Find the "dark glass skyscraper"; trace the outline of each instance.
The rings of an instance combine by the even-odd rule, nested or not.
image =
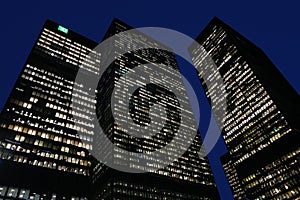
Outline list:
[[[300,119],[300,100],[299,96],[260,48],[255,45],[218,19],[214,18],[196,39],[205,49],[217,65],[218,69],[215,73],[221,73],[226,93],[227,107],[225,123],[222,132],[228,151],[222,158],[224,169],[235,198],[240,199],[300,199],[299,159]],[[190,51],[191,56],[208,99],[217,98],[216,91],[209,90],[203,77],[211,66],[204,62],[205,54],[199,54],[192,44]],[[214,81],[215,75],[211,74],[210,81]],[[215,109],[221,109],[218,103]]]
[[[179,139],[172,150],[163,154],[167,157],[169,153],[173,154],[177,154],[176,148],[181,146],[185,142],[190,132],[197,131],[192,113],[187,110],[180,110],[180,106],[176,100],[175,96],[165,87],[164,81],[168,80],[172,77],[177,76],[171,71],[164,71],[164,78],[160,79],[160,84],[148,84],[146,80],[142,80],[140,76],[135,79],[128,78],[122,83],[129,87],[137,81],[143,82],[143,86],[136,90],[132,95],[130,103],[130,117],[138,123],[146,125],[149,121],[149,109],[154,104],[158,104],[166,109],[167,117],[166,124],[164,124],[162,119],[153,122],[158,126],[164,125],[163,129],[159,130],[150,138],[140,138],[132,136],[130,132],[134,131],[128,126],[119,127],[115,120],[118,120],[127,123],[128,119],[123,106],[111,106],[111,96],[115,87],[119,87],[117,82],[121,80],[123,75],[135,69],[138,65],[144,65],[148,63],[155,64],[158,69],[160,64],[172,66],[173,70],[178,72],[178,68],[175,56],[171,51],[161,50],[162,44],[136,30],[133,34],[122,33],[133,28],[119,20],[115,19],[110,26],[104,38],[104,40],[119,33],[111,43],[112,49],[109,55],[115,58],[103,75],[104,78],[99,81],[97,97],[97,110],[100,123],[105,133],[110,140],[117,147],[108,152],[106,156],[112,156],[113,163],[119,166],[126,166],[134,170],[145,170],[149,173],[137,174],[129,174],[125,172],[119,172],[107,167],[101,163],[96,163],[93,169],[94,198],[99,199],[219,199],[219,197],[208,161],[206,157],[199,157],[201,141],[199,134],[197,134],[192,143],[183,155],[178,155],[178,158],[172,163],[156,170],[157,166],[163,166],[164,159],[146,158],[146,162],[142,162],[139,156],[132,159],[129,167],[126,153],[127,151],[146,154],[155,151],[167,145],[173,138],[178,126],[183,126],[183,130],[178,135]],[[171,83],[178,86],[178,87],[184,97],[183,104],[190,106],[183,84],[181,77],[178,77],[180,81]],[[126,102],[126,89],[114,93],[118,102]],[[94,146],[100,149],[99,153],[105,152],[106,145],[100,141],[95,140]],[[156,73],[151,68],[145,67],[143,72],[151,77],[151,73]],[[184,117],[188,117],[190,124],[182,124],[180,114]],[[132,47],[141,46],[142,43],[145,48],[131,52]],[[127,54],[121,55],[123,50],[128,50]],[[101,62],[105,62],[105,57],[101,57]],[[112,112],[120,113],[114,117]],[[160,108],[159,112],[163,112],[163,108]],[[149,129],[149,132],[154,132]]]
[[[93,131],[89,112],[95,108],[95,101],[80,90],[73,91],[74,80],[80,66],[90,72],[96,72],[95,64],[86,58],[87,54],[96,53],[91,50],[96,46],[96,43],[62,26],[51,21],[46,22],[9,97],[0,117],[0,159],[0,197],[5,196],[10,198],[31,199],[60,199],[64,197],[68,199],[79,197],[87,197],[89,187],[91,162],[89,150],[92,149]],[[81,121],[74,121],[73,115],[80,116]],[[72,103],[71,99],[73,92],[77,96]],[[78,129],[85,135],[77,135]]]

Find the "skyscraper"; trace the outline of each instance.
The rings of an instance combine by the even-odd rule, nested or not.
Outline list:
[[[166,166],[163,159],[151,159],[150,153],[163,148],[174,139],[179,126],[183,126],[183,130],[176,136],[179,138],[169,151],[165,151],[161,156],[177,155],[177,148],[187,141],[189,134],[197,131],[193,114],[187,110],[183,110],[182,106],[190,106],[188,100],[181,77],[173,71],[179,72],[173,52],[160,49],[163,45],[139,31],[129,34],[124,32],[133,28],[119,20],[115,19],[110,26],[104,38],[105,39],[118,34],[110,43],[112,49],[107,56],[111,56],[115,58],[101,78],[97,89],[97,101],[96,108],[100,124],[105,134],[115,146],[107,152],[107,144],[95,139],[93,146],[99,149],[98,153],[105,153],[105,157],[110,157],[114,166],[122,166],[130,170],[145,171],[149,173],[137,174],[131,174],[114,170],[99,162],[93,167],[94,198],[99,199],[215,199],[219,198],[207,157],[199,157],[201,142],[200,135],[197,133],[183,155],[178,155],[178,159]],[[152,63],[157,68],[143,67],[143,73],[155,80],[154,74],[159,71],[160,64],[171,66],[172,70],[165,70],[161,79],[156,79],[160,84],[149,84],[145,78],[138,75],[132,79],[130,77],[123,81],[124,74],[129,73],[140,65],[144,66],[148,63]],[[141,138],[130,135],[134,131],[128,123],[130,119],[143,126],[147,126],[150,122],[155,123],[157,127],[163,126],[161,130],[148,130],[153,136]],[[126,102],[126,90],[138,81],[143,85],[135,90],[130,99],[130,105],[120,106],[112,106],[111,101],[112,93],[119,103]],[[166,81],[170,81],[178,87],[183,98],[181,106],[177,100],[175,95],[166,88]],[[149,119],[151,114],[150,109],[155,104],[159,104],[158,113],[166,112],[167,118],[164,125],[163,117]],[[137,157],[129,158],[127,152],[135,153]],[[129,106],[130,117],[126,116],[126,106]],[[115,86],[125,88],[114,93]],[[145,48],[132,51],[135,46],[142,46]],[[190,124],[182,121],[183,117],[187,117]],[[102,57],[100,62],[105,62],[106,57]],[[116,122],[125,122],[123,127]],[[124,49],[127,53],[123,54]],[[121,86],[117,83],[122,82]]]
[[[221,158],[231,188],[236,199],[296,199],[300,197],[299,165],[300,113],[300,99],[298,94],[289,84],[262,50],[217,18],[214,18],[195,40],[204,47],[219,69],[214,73],[220,73],[225,87],[227,104],[226,116],[224,126],[221,132],[229,152]],[[209,90],[203,78],[211,66],[203,61],[207,55],[198,51],[195,46],[191,44],[190,53],[200,79],[209,101],[215,100],[217,91]],[[212,74],[209,81],[213,81],[217,76]],[[220,105],[216,104],[215,110],[221,109]]]
[[[72,91],[77,72],[80,67],[87,71],[97,73],[94,61],[87,59],[86,55],[96,53],[92,50],[96,45],[96,43],[60,25],[48,20],[45,24],[25,64],[1,114],[0,119],[1,130],[0,139],[0,177],[0,197],[5,196],[10,198],[37,199],[56,199],[76,197],[87,197],[90,184],[90,174],[91,162],[89,150],[92,149],[93,134],[90,113],[95,107],[95,99],[92,99],[80,90]],[[73,115],[81,117],[80,122],[74,119]],[[85,134],[77,135],[78,130]],[[76,97],[72,101],[72,92]]]
[[[138,31],[134,35],[119,34],[112,44],[113,51],[106,55],[102,55],[94,49],[96,43],[52,21],[47,20],[29,56],[0,116],[0,159],[0,198],[39,199],[86,199],[90,194],[91,179],[93,187],[92,198],[103,199],[121,198],[126,199],[218,199],[219,197],[207,158],[201,156],[205,153],[200,151],[201,141],[174,55],[171,51],[161,50],[163,45]],[[143,85],[135,90],[127,106],[113,107],[111,103],[112,94],[119,83],[128,88],[134,82],[139,82]],[[105,62],[106,57],[111,55],[115,59],[100,80],[96,91],[76,79],[79,71],[87,75],[99,76],[99,67],[101,62]],[[99,153],[111,158],[116,166],[126,166],[128,158],[126,152],[133,152],[135,156],[128,168],[134,170],[145,170],[149,173],[131,174],[106,166],[107,163],[95,161],[92,157]],[[131,136],[132,130],[128,124],[129,117],[143,128],[153,122],[155,130],[148,129],[151,135],[143,138]],[[125,74],[133,72],[139,64],[144,66],[151,62],[153,68],[145,67],[145,74],[150,76],[157,84],[141,80],[142,77],[133,77],[123,80]],[[133,28],[118,20],[114,20],[106,34],[105,38]],[[107,148],[107,144],[98,138],[99,134],[94,128],[95,122],[101,125],[105,134],[114,145],[113,149]],[[119,104],[127,101],[124,95],[124,90],[116,90],[114,97]],[[145,43],[146,48],[120,55],[121,50],[130,50],[132,46],[138,46]],[[178,90],[182,99],[178,98],[165,84],[173,84]],[[159,149],[163,156],[155,159],[149,155]],[[116,122],[125,122],[125,127],[119,126]],[[128,117],[124,108],[129,108]],[[160,63],[169,67],[161,68]],[[175,157],[175,161],[166,164]],[[97,118],[93,115],[97,110]],[[195,132],[194,138],[189,137]]]

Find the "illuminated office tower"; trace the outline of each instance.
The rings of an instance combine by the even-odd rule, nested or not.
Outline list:
[[[108,55],[115,58],[100,80],[98,89],[96,109],[98,113],[99,122],[105,134],[116,147],[107,153],[106,157],[110,156],[116,166],[123,165],[133,170],[145,170],[149,173],[132,174],[111,169],[100,163],[96,164],[93,168],[93,182],[95,192],[93,198],[100,199],[219,199],[219,197],[207,158],[199,157],[201,140],[196,128],[193,114],[187,110],[182,110],[174,94],[165,87],[165,80],[176,80],[171,83],[177,86],[183,98],[182,104],[190,108],[188,98],[180,74],[173,71],[179,72],[175,57],[171,51],[161,50],[162,44],[136,30],[131,35],[123,32],[127,30],[133,30],[127,24],[115,19],[110,26],[104,38],[106,39],[119,33],[110,44],[112,49]],[[185,142],[190,133],[195,132],[193,141],[185,150],[183,155],[178,155],[178,159],[166,166],[156,170],[155,166],[163,166],[164,159],[153,159],[149,156],[145,162],[141,162],[140,156],[147,156],[147,152],[152,152],[163,148],[174,139],[178,126],[184,126],[178,135],[179,139],[172,148],[163,155],[167,157],[169,153],[177,155],[176,148],[180,147]],[[159,113],[163,113],[165,107],[167,118],[165,124],[160,124],[165,120],[159,119],[151,123],[156,123],[158,127],[164,125],[162,129],[154,131],[150,129],[152,137],[141,138],[131,135],[132,129],[126,124],[129,120],[126,114],[126,106],[129,106],[130,118],[137,123],[145,126],[149,124],[151,112],[150,107],[159,104]],[[163,71],[164,78],[158,79],[159,83],[151,84],[141,78],[138,73],[133,79],[128,78],[122,83],[122,76],[135,70],[138,65],[144,66],[149,63],[153,63],[157,70],[147,67],[143,67],[143,73],[147,75],[158,72],[159,64],[172,65],[172,70]],[[133,92],[128,105],[111,106],[111,97],[115,87],[120,87],[120,80],[122,86],[129,87],[137,82],[143,82],[141,86]],[[119,102],[126,102],[126,89],[114,92],[114,98]],[[107,145],[96,139],[93,147],[101,149],[99,153],[105,153]],[[129,164],[125,152],[134,152],[138,155]],[[182,117],[187,117],[189,124],[182,124]],[[143,46],[143,49],[130,51],[135,47]],[[121,127],[116,121],[126,122]],[[106,62],[104,56],[100,62]],[[121,51],[128,51],[122,55]],[[119,114],[113,116],[113,112]]]
[[[299,159],[300,149],[299,150],[300,128],[299,95],[289,84],[262,50],[217,18],[214,18],[195,40],[204,47],[219,69],[214,73],[220,73],[223,80],[226,92],[227,108],[225,122],[222,132],[228,151],[221,159],[227,177],[233,193],[236,199],[300,199]],[[203,87],[209,100],[217,100],[217,91],[209,90],[203,78],[212,66],[206,63],[205,54],[200,54],[192,44],[189,50]],[[211,73],[209,81],[215,81],[216,75]],[[221,110],[221,105],[217,103],[214,109]]]
[[[76,74],[80,65],[84,70],[98,74],[94,61],[86,59],[86,55],[96,53],[91,50],[96,46],[96,43],[66,28],[51,21],[46,22],[23,68],[0,116],[0,160],[0,199],[4,196],[9,198],[38,199],[60,199],[64,198],[71,199],[72,195],[74,199],[87,197],[90,180],[90,172],[91,164],[89,150],[92,150],[93,130],[91,112],[95,107],[95,100],[79,89],[73,92],[73,87]],[[71,103],[72,91],[75,96],[71,110]],[[73,116],[80,116],[81,121],[75,121]],[[84,134],[78,135],[77,130]]]

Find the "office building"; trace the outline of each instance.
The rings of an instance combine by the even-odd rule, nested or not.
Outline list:
[[[209,55],[218,67],[215,73],[220,73],[226,93],[227,108],[224,126],[221,132],[229,152],[221,158],[224,169],[233,193],[236,199],[300,199],[299,159],[300,119],[300,100],[299,96],[262,50],[217,18],[214,18],[205,28],[197,38],[196,41],[203,46],[207,53],[199,53],[195,45],[191,45],[189,51],[208,100],[217,102],[218,91],[207,87],[207,81],[214,82],[217,76],[213,74],[206,74],[212,66],[205,63],[205,57]],[[217,103],[214,108],[216,112],[221,110],[221,105]],[[206,75],[209,79],[205,80]]]
[[[179,72],[175,56],[171,51],[160,49],[163,45],[142,33],[136,30],[131,34],[124,32],[133,28],[119,20],[114,19],[103,39],[108,39],[112,36],[116,36],[110,43],[112,49],[108,55],[115,58],[103,75],[99,82],[96,107],[99,121],[106,135],[116,147],[107,152],[106,158],[110,156],[114,166],[124,166],[127,170],[148,171],[145,173],[129,174],[125,172],[116,171],[100,163],[95,163],[93,170],[94,198],[99,199],[219,199],[215,183],[207,158],[199,155],[201,140],[196,128],[193,113],[186,110],[180,109],[184,106],[190,107],[181,77],[175,72]],[[164,126],[161,130],[151,130],[152,137],[141,138],[133,136],[131,126],[127,124],[129,120],[126,114],[126,106],[112,106],[111,101],[112,93],[119,103],[126,102],[126,92],[138,80],[143,84],[132,94],[129,108],[130,116],[137,123],[146,126],[151,120],[159,126]],[[144,67],[143,75],[149,76],[155,79],[153,73],[159,71],[160,64],[171,66],[173,70],[164,70],[162,79],[156,80],[160,83],[150,84],[138,74],[133,79],[127,78],[122,84],[125,88],[114,93],[114,87],[120,87],[117,81],[122,81],[123,75],[130,72],[140,65],[145,65],[150,62],[157,68],[153,70],[151,67]],[[154,159],[147,153],[162,149],[175,138],[180,137],[170,150],[163,153],[165,157],[170,153],[179,157],[168,165],[164,166],[165,159]],[[163,113],[164,107],[168,116],[164,125],[162,118],[149,119],[150,107],[157,103],[161,106],[158,113]],[[178,87],[183,98],[180,105],[172,91],[165,87],[169,80]],[[177,147],[183,146],[192,131],[196,133],[190,145],[184,150],[183,155],[178,154]],[[107,145],[96,139],[93,145],[101,153],[105,153]],[[134,152],[138,155],[134,159],[128,157],[127,152]],[[126,122],[124,127],[120,126],[116,121]],[[142,47],[142,49],[132,51],[133,47]],[[183,126],[182,130],[176,135],[179,126]],[[183,122],[183,117],[188,119],[189,123]],[[106,62],[104,56],[100,62]],[[114,116],[114,112],[119,114]],[[123,54],[124,50],[128,52]]]
[[[7,101],[0,117],[1,132],[0,137],[0,177],[0,197],[27,199],[68,199],[87,198],[90,182],[90,177],[91,160],[89,152],[92,148],[93,128],[91,113],[95,107],[95,101],[81,90],[73,90],[74,81],[79,67],[89,72],[98,73],[94,61],[87,59],[86,55],[95,53],[92,49],[98,44],[54,22],[47,20],[41,32],[38,37]],[[81,121],[75,121],[74,116],[80,116]],[[77,98],[72,99],[72,91]],[[80,130],[83,134],[76,134]]]
[[[140,32],[136,32],[133,38],[122,34],[114,42],[112,55],[116,59],[100,79],[99,84],[95,93],[83,82],[79,82],[76,78],[78,71],[97,77],[99,72],[100,61],[106,58],[94,49],[97,44],[65,27],[48,20],[45,24],[23,68],[0,116],[0,161],[0,198],[41,199],[108,199],[218,199],[219,197],[207,158],[201,156],[205,152],[200,152],[201,140],[197,130],[191,110],[182,110],[182,106],[189,106],[188,99],[180,76],[172,70],[179,72],[175,57],[171,51],[161,50],[162,44],[148,37]],[[169,80],[162,79],[159,85],[147,84],[135,91],[130,102],[130,116],[138,124],[146,125],[153,119],[148,117],[151,107],[155,104],[159,104],[158,112],[164,114],[162,106],[167,116],[166,124],[154,120],[158,127],[163,127],[157,134],[153,131],[153,136],[149,138],[140,138],[131,136],[130,130],[122,129],[116,124],[115,119],[127,123],[123,107],[117,107],[113,109],[109,106],[114,87],[118,86],[117,82],[122,79],[122,75],[139,65],[154,63],[155,68],[163,64],[173,67],[170,71],[163,69],[167,79],[174,78],[172,83],[179,87],[180,94],[184,97],[182,101],[184,105],[180,105],[175,94],[163,85]],[[163,148],[171,142],[175,137],[179,137],[169,151],[164,151],[163,155],[167,158],[179,157],[174,161],[165,166],[165,160],[148,158],[146,165],[140,163],[138,155],[128,168],[135,170],[145,170],[150,173],[132,174],[116,170],[93,158],[94,153],[107,153],[107,156],[112,156],[116,166],[126,165],[126,151],[146,154]],[[95,133],[94,124],[98,120],[106,135],[116,147],[113,152],[109,152],[106,145],[98,138],[99,132]],[[118,20],[114,20],[106,34],[105,38],[133,28]],[[143,42],[148,47],[119,57],[120,49],[129,50],[128,46],[139,45]],[[182,154],[177,152],[178,147],[184,148],[192,132],[196,134]],[[119,103],[125,101],[123,93],[119,91],[115,96]],[[150,75],[156,71],[149,68],[145,73]],[[112,116],[111,109],[119,115]],[[187,118],[189,123],[184,122],[183,117]],[[179,125],[184,127],[179,133]],[[97,119],[93,116],[96,109]]]

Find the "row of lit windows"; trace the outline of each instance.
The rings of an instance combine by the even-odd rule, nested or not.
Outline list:
[[[52,109],[61,111],[69,114],[69,111],[66,109],[61,108],[63,107],[57,106],[55,105],[50,103],[46,103],[46,107],[48,107]],[[91,120],[90,117],[84,114],[77,112],[73,110],[72,110],[71,114],[79,117],[82,118],[86,119]],[[70,118],[63,114],[56,112],[55,117],[57,117],[65,120],[67,119],[70,121],[74,122],[74,119],[72,118]],[[75,124],[79,124],[87,126],[93,128],[94,126],[93,124],[84,122],[85,121],[77,120],[76,121],[77,123]],[[15,100],[14,103],[18,105],[27,106],[25,107],[31,108],[31,103],[29,106],[27,103],[25,104],[22,102],[17,101],[19,100]],[[66,126],[70,125],[70,128],[76,130],[80,128],[74,126],[70,124],[66,124]],[[36,103],[37,101],[37,99],[32,97],[30,98],[30,102],[33,98]],[[48,119],[47,117],[46,121],[46,122],[50,122],[47,119]],[[53,123],[53,119],[52,122],[50,119],[51,123]],[[86,132],[89,134],[90,134],[90,132]],[[74,108],[77,108],[75,105]],[[60,125],[58,124],[56,123],[56,125]],[[87,131],[82,131],[85,132]],[[86,111],[85,109],[84,111]]]
[[[272,142],[269,138],[265,143],[266,144],[261,144],[258,148],[256,145],[252,148],[248,148],[248,149],[252,149],[252,151],[246,151],[249,153],[242,153],[242,157],[239,158],[236,162],[236,163],[240,163],[242,162],[253,155],[259,151],[260,151],[271,144],[272,143],[276,140],[278,139],[287,133],[291,131],[291,129],[289,129],[285,131],[281,134],[283,135],[276,135],[276,138],[275,136],[273,140],[272,138]]]
[[[29,64],[28,65],[27,63],[26,68],[28,68],[34,71],[39,72],[44,75],[51,76],[50,80],[53,80],[55,84],[61,85],[61,83],[62,83],[62,87],[63,86],[65,86],[68,84],[65,84],[68,83],[69,85],[73,85],[75,83],[71,81],[70,81],[63,77],[55,74],[42,68],[38,68]],[[62,81],[66,82],[64,83],[61,82]],[[34,73],[33,71],[32,73]]]
[[[211,177],[211,174],[210,169],[208,165],[207,160],[203,160],[201,164],[196,161],[200,161],[193,158],[192,158],[190,154],[189,157],[181,157],[184,159],[175,162],[171,164],[171,166],[166,168],[167,171],[160,171],[152,170],[153,172],[158,173],[162,175],[169,176],[186,180],[194,182],[200,182],[202,181],[205,175]],[[148,167],[151,172],[151,168],[156,169],[161,167],[163,166],[160,166],[161,161],[160,159],[156,160],[153,160],[152,157],[149,157],[145,155],[145,159],[149,160]],[[132,164],[132,168],[140,169],[141,165],[138,165],[138,160],[137,158],[136,164]],[[117,153],[113,155],[117,158],[123,159],[127,157],[126,156],[124,157],[120,154]],[[207,184],[212,184],[212,180],[204,182]],[[120,161],[116,161],[117,163],[122,164],[122,162]],[[119,143],[117,143],[117,146],[123,146]],[[189,167],[186,167],[186,163],[189,163]],[[196,154],[197,156],[197,152],[193,152]],[[202,170],[197,170],[198,168]],[[125,149],[126,145],[124,145]],[[191,151],[190,149],[187,151]],[[117,148],[116,151],[118,151]],[[183,170],[184,172],[181,171]]]
[[[22,110],[20,112],[18,109],[12,108],[11,110],[17,114],[23,116],[29,117],[33,119],[37,119],[43,122],[44,122],[58,126],[64,127],[75,130],[76,131],[81,131],[82,133],[86,133],[90,135],[93,135],[93,130],[87,130],[86,128],[80,127],[71,123],[67,123],[47,118],[45,119],[33,114],[33,113]],[[48,127],[47,130],[60,134],[69,135],[67,136],[73,137],[77,137],[76,135],[65,132],[61,129],[61,130],[50,129],[52,128]],[[67,117],[67,120],[72,122],[76,121],[76,124],[81,124],[87,126],[88,126],[87,123],[84,122],[79,120],[74,120],[73,118]],[[46,125],[44,127],[42,124],[38,124],[30,123],[30,120],[27,120],[27,124],[34,127],[38,127],[44,129]],[[23,124],[25,123],[24,119],[18,118],[17,120],[13,119],[13,121]],[[63,119],[65,115],[62,115],[58,113],[56,113],[56,117],[61,118]],[[87,136],[88,139],[86,140],[91,141],[93,140],[91,138]],[[11,99],[14,103],[19,101]],[[11,109],[7,109],[8,112]]]
[[[63,46],[68,48],[68,49],[73,51],[77,53],[82,55],[86,55],[89,53],[99,57],[100,55],[100,53],[86,46],[70,40],[70,39],[53,32],[47,29],[44,29],[41,35],[44,39],[48,39],[49,41],[59,45],[59,46]],[[51,40],[52,37],[55,40]],[[60,42],[63,41],[63,43]],[[84,58],[86,57],[81,57]]]
[[[79,124],[92,128],[95,126],[91,123],[89,123],[76,119],[72,118],[60,113],[56,113],[55,117],[59,118],[73,122],[76,122],[76,124]],[[15,104],[25,108],[30,109],[32,108],[32,104],[25,102],[11,99],[10,101]],[[46,107],[57,110],[62,111],[66,113],[70,113],[66,110],[61,107],[47,102]],[[82,127],[74,126],[69,124],[70,128],[71,128],[75,130],[80,130],[88,134],[92,134],[91,131],[89,131]],[[71,114],[74,116],[75,115],[81,118],[85,118],[91,120],[90,117],[86,116],[86,115],[72,110]],[[37,103],[37,99],[32,97],[31,98],[30,100],[34,99],[33,100]],[[47,118],[45,122],[54,123],[53,120],[47,121]],[[23,114],[25,115],[30,116],[32,115],[32,113],[28,114],[26,114],[27,112]],[[15,113],[23,115],[18,111],[16,110]],[[33,116],[33,118],[38,118],[40,117],[35,117]],[[57,123],[54,124],[58,125]],[[76,108],[76,106],[73,107]]]
[[[48,168],[71,172],[84,175],[88,175],[89,174],[89,170],[87,169],[82,169],[80,168],[61,165],[58,165],[54,162],[48,161],[44,161],[32,160],[34,161],[28,160],[28,158],[27,157],[14,154],[10,152],[4,151],[3,152],[0,148],[0,158],[4,160],[11,160],[15,162],[26,163],[32,165]],[[12,147],[12,146],[16,146],[12,144],[11,149]]]
[[[69,85],[65,84],[62,82],[55,79],[47,78],[44,74],[43,77],[39,77],[46,80],[49,82],[53,82],[53,83],[58,85],[56,86],[51,86],[51,84],[43,83],[42,85],[48,86],[49,88],[63,90],[61,91],[65,91],[66,94],[70,94],[70,91],[76,91],[80,92],[84,94],[88,94],[86,92],[79,89],[77,87],[73,88],[73,85]],[[80,95],[76,93],[73,96],[77,97],[83,100],[88,101],[92,103],[95,103],[95,100],[93,98],[89,98],[85,96]],[[33,80],[31,77],[26,78],[28,77],[25,75],[21,77],[25,77],[26,79]],[[65,87],[70,90],[68,91],[66,91],[61,88]],[[62,79],[66,82],[68,83],[71,81],[66,81],[66,79]],[[37,73],[33,72],[31,73],[37,75]],[[58,95],[55,93],[51,94],[54,95]],[[77,83],[74,84],[78,85]],[[57,76],[54,77],[57,78]],[[44,98],[47,99],[47,97]],[[25,71],[26,73],[26,68]],[[29,71],[28,73],[30,74]]]
[[[30,103],[29,103],[22,101],[14,100],[13,102],[12,98],[10,101],[15,104],[21,107],[28,108],[26,109],[31,109],[32,108],[32,104]]]
[[[91,119],[88,115],[77,112],[72,110],[71,113],[69,110],[65,109],[64,109],[61,107],[51,103],[46,103],[46,107],[48,107],[52,109],[61,111],[65,113],[66,113],[66,114],[64,114],[56,112],[55,117],[57,117],[65,120],[68,117],[65,115],[68,114],[72,114],[73,116],[77,116],[81,118],[82,119],[86,119],[90,121],[91,121]],[[93,127],[93,125],[91,124],[85,123],[87,122],[82,122],[82,124],[89,127]]]
[[[60,199],[66,199],[66,197],[57,195],[56,193],[49,194],[43,193],[45,194],[40,194],[25,188],[19,188],[15,186],[13,188],[12,186],[0,185],[0,198],[4,197],[21,199],[34,200],[40,200],[47,199],[54,200],[62,198]],[[80,197],[74,196],[70,198],[72,199],[70,200],[87,200],[87,198],[85,197]]]
[[[272,112],[272,111],[276,109],[276,107],[273,103],[273,106],[272,104],[272,102],[267,102],[266,104],[261,107],[257,110],[253,112],[252,113],[248,118],[246,118],[241,122],[232,128],[228,132],[226,135],[226,136],[230,136],[231,135],[235,132],[237,131],[246,124],[253,120],[256,117],[261,113],[264,111],[264,113],[268,114]],[[235,135],[231,138],[237,137],[237,134],[233,134]],[[272,107],[270,107],[271,105],[272,105]],[[271,108],[268,108],[269,107]]]
[[[25,68],[23,72],[29,75],[33,78],[34,77],[45,80],[46,83],[45,84],[45,86],[51,87],[51,83],[53,84],[52,88],[55,89],[61,88],[65,87],[71,90],[72,90],[72,86],[71,85],[67,85],[62,82],[63,81],[58,80],[55,78],[53,79],[48,76],[46,72],[48,71],[44,71],[44,73],[36,72],[34,72],[39,70],[35,70],[35,71],[31,69],[31,70]],[[27,66],[31,66],[29,65],[27,64]],[[48,85],[46,85],[47,84],[48,82]]]
[[[277,160],[264,167],[263,169],[254,173],[243,179],[244,182],[248,184],[244,187],[249,189],[254,187],[259,184],[261,188],[265,188],[264,191],[268,191],[265,194],[256,199],[268,199],[271,197],[280,193],[282,197],[286,197],[290,198],[300,193],[300,190],[294,189],[299,183],[295,177],[299,176],[300,171],[297,168],[297,156],[300,152],[299,149],[289,153]],[[257,193],[262,189],[260,189],[255,193]]]
[[[136,198],[157,199],[161,199],[163,195],[164,199],[186,199],[190,200],[197,199],[203,199],[207,200],[211,198],[209,198],[204,195],[200,197],[198,195],[194,195],[189,193],[174,192],[162,189],[158,189],[157,187],[152,187],[148,186],[129,183],[121,181],[117,181],[117,182],[110,183],[106,186],[111,186],[112,184],[113,190],[112,188],[113,192],[119,195],[122,195],[123,199],[126,196],[130,198]],[[111,191],[108,187],[102,191]],[[105,194],[101,193],[99,197],[100,197]]]
[[[94,61],[90,61],[86,55],[85,54],[81,54],[80,57],[82,59],[76,59],[76,56],[74,57],[73,58],[74,54],[69,51],[68,54],[63,52],[59,50],[55,50],[52,46],[51,48],[51,44],[47,42],[40,38],[37,44],[39,46],[44,49],[41,51],[43,51],[51,56],[57,57],[55,58],[57,59],[61,59],[64,57],[66,62],[84,69],[90,72],[97,74],[99,74],[99,68],[97,65],[88,63],[88,62],[92,62]],[[74,50],[66,46],[64,47],[65,49]],[[100,62],[99,59],[95,59],[95,62],[99,63]]]
[[[63,107],[68,107],[70,104],[68,102],[64,102],[60,101],[57,99],[52,98],[52,97],[42,93],[35,91],[34,92],[33,90],[32,95],[39,98],[42,98],[48,101],[54,102],[58,104],[65,106]],[[60,96],[60,98],[66,99],[64,100],[69,100],[69,97],[66,95],[62,96],[64,97]],[[49,94],[54,96],[54,94],[50,92]]]
[[[55,159],[58,160],[63,160],[67,162],[84,166],[89,166],[92,164],[86,160],[79,159],[77,158],[71,157],[64,155],[55,154],[48,151],[41,151],[34,149],[30,150],[20,146],[10,143],[1,142],[1,146],[2,146],[7,149],[14,151],[21,152],[29,154],[35,154],[38,156]],[[16,161],[20,162],[27,163],[27,157],[19,156],[19,158],[15,157]],[[35,140],[34,146],[35,145],[41,146],[45,145],[46,147],[48,146],[44,144],[39,141],[40,140]],[[25,141],[21,138],[24,136],[16,135],[15,140],[18,141]],[[69,147],[62,147],[61,150],[63,152],[69,153]],[[85,152],[83,151],[79,152],[78,150],[77,155],[85,157]],[[16,156],[18,155],[16,154],[15,154]],[[68,148],[68,149],[64,149],[67,148]]]
[[[63,160],[67,162],[84,166],[90,166],[90,164],[88,161],[84,160],[80,160],[80,159],[62,155],[54,154],[47,152],[37,152],[36,155],[39,156],[47,158],[50,158],[58,160]],[[24,163],[28,163],[28,157],[15,154],[13,156],[4,152],[3,151],[2,158],[3,159],[7,159],[7,160],[11,159],[16,162]],[[43,166],[41,167],[48,167],[46,168],[56,169],[57,164],[55,162],[45,161],[40,161],[39,163],[39,167],[43,162]],[[6,145],[6,149],[9,149],[14,151],[16,150],[21,151],[23,150],[22,147],[14,145],[10,144],[12,143],[7,143]],[[36,163],[39,161],[35,160],[32,164],[37,165]],[[1,150],[0,153],[2,152]],[[1,158],[1,154],[0,156]]]
[[[11,130],[12,130],[24,133],[35,136],[36,135],[41,137],[42,138],[43,138],[55,141],[60,142],[74,146],[81,148],[90,149],[92,149],[92,145],[76,140],[64,138],[62,136],[58,136],[56,135],[43,132],[32,129],[25,127],[17,125],[15,125],[10,124],[7,128]],[[93,139],[92,138],[86,136],[81,138],[85,139],[88,140],[88,141]],[[5,124],[1,124],[1,127],[6,128],[6,126]]]
[[[247,149],[252,149],[251,155],[261,150],[267,146],[283,136],[287,133],[291,131],[291,129],[287,127],[287,123],[284,121],[277,120],[270,124],[272,116],[270,116],[263,121],[261,123],[268,126],[270,130],[270,127],[274,127],[272,131],[269,131],[268,129],[263,131],[259,130],[256,131],[256,129],[254,125],[257,120],[253,122],[251,122],[252,126],[251,130],[248,126],[247,128],[243,128],[240,132],[240,134],[244,134],[244,138],[245,138],[243,146],[246,146]],[[236,151],[237,149],[242,147],[242,145],[237,146],[233,151]],[[275,116],[277,114],[276,113],[272,115]],[[226,140],[230,142],[228,139]],[[279,133],[276,132],[281,132]]]

